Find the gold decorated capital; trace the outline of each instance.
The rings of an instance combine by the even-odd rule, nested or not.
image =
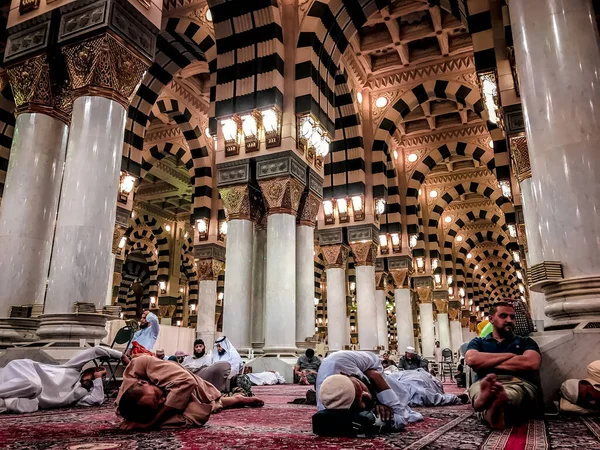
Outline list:
[[[460,319],[462,328],[468,328],[470,324],[470,312],[466,310],[463,310]]]
[[[428,287],[417,287],[416,290],[419,300],[420,303],[432,303],[433,297],[433,293],[432,288]]]
[[[219,275],[224,269],[224,262],[216,259],[202,259],[197,262],[198,281],[203,281],[209,281],[207,280],[217,281]]]
[[[390,271],[390,275],[391,275],[396,289],[400,289],[405,286],[404,285],[406,278],[408,274],[408,268],[404,268],[406,269],[395,269]]]
[[[304,225],[314,227],[321,203],[321,199],[315,194],[309,190],[300,203],[298,214],[298,220],[300,225]]]
[[[299,207],[302,194],[304,190],[304,186],[300,181],[293,177],[289,176],[283,176],[266,180],[262,180],[258,182],[268,207],[268,215],[277,214],[285,214],[296,215]]]
[[[461,320],[461,315],[462,311],[461,307],[460,302],[452,301],[451,303],[450,301],[448,308],[449,320],[453,321],[457,321]]]
[[[525,179],[531,178],[531,168],[528,150],[527,137],[523,136],[518,136],[510,138],[510,145],[511,155],[517,178],[520,184]]]
[[[73,97],[88,96],[99,96],[111,99],[116,101],[126,108],[129,106],[130,101],[149,66],[148,61],[108,32],[97,37],[67,46],[62,49],[70,81]]]
[[[120,286],[120,285],[122,281],[122,273],[118,272],[114,272],[113,277],[113,286]]]
[[[15,104],[15,114],[30,113],[41,113],[55,118],[69,125],[72,108],[72,98],[69,91],[68,80],[57,75],[61,71],[51,71],[48,55],[44,53],[20,62],[6,69],[6,75],[12,88]],[[0,82],[4,84],[6,80]]]
[[[444,299],[434,299],[433,301],[436,307],[437,312],[440,313],[448,313],[448,301]]]
[[[249,193],[249,188],[247,184],[242,185],[238,185],[220,188],[219,191],[223,204],[228,220],[238,219],[251,220],[251,213]]]
[[[346,269],[347,261],[349,253],[349,249],[346,245],[340,244],[324,246],[321,247],[321,249],[326,268],[326,269],[339,268]]]
[[[370,241],[364,242],[356,242],[350,244],[356,266],[374,266],[377,255],[377,246],[374,242]]]
[[[385,272],[375,272],[375,282],[376,290],[385,290],[386,288],[387,273]]]

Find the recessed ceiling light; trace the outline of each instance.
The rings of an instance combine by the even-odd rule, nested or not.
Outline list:
[[[398,157],[398,152],[395,150],[393,151],[394,159],[397,159]]]
[[[358,103],[362,103],[363,97],[362,99],[362,94],[361,92],[357,92],[356,98],[357,98]]]
[[[414,162],[418,159],[418,155],[415,153],[411,153],[410,155],[409,153],[408,160],[410,162]]]
[[[212,22],[212,14],[210,9],[207,9],[205,16],[207,21]]]
[[[382,108],[386,106],[388,102],[387,98],[386,98],[382,96],[378,98],[377,99],[375,103],[378,108]]]
[[[430,197],[432,198],[436,198],[438,196],[438,192],[436,190],[432,190],[430,193]]]
[[[457,239],[458,242],[461,242],[463,239],[464,238],[460,235],[458,235],[456,239]]]
[[[446,223],[450,223],[452,221],[452,217],[450,216],[446,216],[444,220]]]

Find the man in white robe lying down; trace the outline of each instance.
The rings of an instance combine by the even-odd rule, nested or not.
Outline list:
[[[99,370],[92,368],[82,372],[82,368],[89,362],[96,358],[105,357],[117,359],[123,359],[124,364],[128,364],[129,359],[119,351],[104,347],[93,347],[85,350],[64,364],[58,365],[46,364],[26,359],[14,360],[8,363],[4,368],[0,368],[0,412],[21,413],[28,413],[43,409],[57,408],[71,405],[84,406],[100,406],[104,400],[104,393],[102,377],[106,372],[105,367]]]
[[[385,379],[398,398],[401,404],[407,404],[410,406],[441,406],[459,404],[468,402],[468,397],[465,395],[460,397],[453,394],[448,394],[444,393],[443,386],[439,380],[423,369],[420,368],[415,370],[387,372],[384,372]]]

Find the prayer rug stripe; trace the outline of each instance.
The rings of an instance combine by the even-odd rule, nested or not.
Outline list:
[[[583,416],[581,416],[581,420],[596,438],[600,443],[600,425],[597,423],[591,418]]]
[[[513,429],[512,427],[506,429],[493,431],[489,436],[482,448],[488,450],[504,450],[507,444]]]
[[[548,442],[546,428],[543,420],[531,420],[528,425],[527,436],[526,441],[525,450],[547,450],[549,446],[548,447]]]
[[[426,436],[413,443],[404,450],[419,450],[431,443],[437,439],[445,433],[473,415],[473,412],[469,412],[460,416]]]

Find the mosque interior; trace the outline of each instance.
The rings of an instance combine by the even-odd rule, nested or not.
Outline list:
[[[276,368],[291,377],[291,362],[308,346],[322,353],[346,349],[404,352],[407,345],[432,358],[435,340],[454,351],[473,336],[493,303],[507,298],[521,300],[531,315],[544,356],[542,375],[548,393],[556,391],[556,383],[600,357],[600,160],[597,149],[600,144],[600,45],[597,22],[600,2],[588,0],[52,0],[12,0],[0,6],[0,348],[60,353],[65,346],[111,338],[114,329],[148,309],[159,316],[167,348],[201,337],[207,343],[224,334],[257,368]],[[16,357],[7,350],[0,362]]]

